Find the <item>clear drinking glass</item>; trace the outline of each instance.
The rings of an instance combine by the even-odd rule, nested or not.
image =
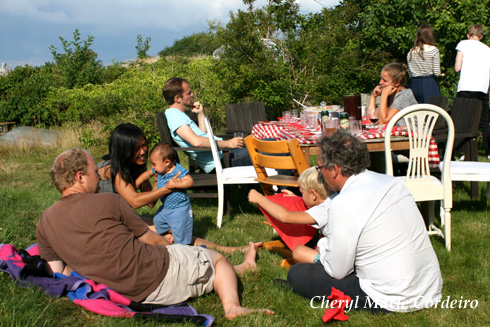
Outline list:
[[[318,125],[318,114],[315,112],[309,112],[307,115],[307,124],[310,129],[317,129]]]
[[[361,134],[362,133],[361,124],[361,120],[349,119],[349,131],[352,135],[357,136]]]
[[[307,112],[305,111],[301,111],[300,114],[300,124],[304,126],[307,126]]]
[[[334,134],[337,130],[338,126],[338,119],[328,119],[324,121],[324,134],[327,136]]]
[[[298,110],[296,109],[292,109],[291,112],[291,120],[292,122],[296,122],[298,119]]]
[[[288,123],[291,121],[291,111],[283,111],[283,122]]]

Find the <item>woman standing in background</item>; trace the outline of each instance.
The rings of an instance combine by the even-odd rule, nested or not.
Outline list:
[[[429,103],[429,98],[432,96],[440,96],[441,94],[439,86],[435,78],[441,75],[439,50],[434,46],[435,42],[433,34],[433,30],[431,26],[423,23],[418,29],[413,48],[409,52],[407,55],[408,71],[411,79],[410,86],[418,103]]]

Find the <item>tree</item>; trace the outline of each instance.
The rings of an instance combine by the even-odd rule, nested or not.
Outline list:
[[[67,88],[80,87],[89,83],[96,84],[99,82],[100,74],[102,68],[102,64],[100,60],[97,60],[97,54],[89,48],[93,44],[94,36],[89,36],[82,44],[79,31],[77,28],[73,34],[74,41],[69,42],[60,36],[59,38],[63,46],[65,53],[58,53],[56,48],[51,44],[50,49],[62,78],[62,85]]]
[[[398,0],[387,1],[383,0],[344,0],[342,5],[356,7],[359,13],[358,17],[353,19],[351,24],[361,35],[361,48],[364,53],[381,50],[389,53],[393,61],[406,62],[406,54],[412,47],[418,26],[424,23],[429,24],[433,27],[436,40],[436,45],[439,49],[441,56],[441,70],[446,76],[441,82],[442,93],[450,98],[455,95],[458,76],[453,70],[456,53],[455,47],[460,40],[465,39],[468,28],[473,24],[478,23],[484,26],[490,26],[490,0],[479,0],[475,1],[467,0],[450,1],[442,0],[414,0],[410,1]],[[490,44],[487,37],[481,41]]]
[[[138,59],[144,59],[148,57],[147,51],[152,47],[150,46],[151,38],[149,37],[148,36],[144,42],[141,34],[138,34],[137,37],[137,45],[136,47]]]
[[[315,14],[303,15],[299,14],[299,7],[294,0],[272,0],[264,7],[259,9],[253,8],[254,0],[245,0],[244,3],[249,6],[247,11],[239,11],[235,14],[231,14],[229,23],[225,29],[219,30],[217,34],[225,49],[221,58],[216,64],[216,68],[223,80],[227,80],[225,91],[238,101],[250,100],[265,102],[272,118],[277,113],[293,105],[292,99],[304,100],[308,98],[313,106],[324,100],[331,104],[342,104],[344,94],[364,92],[371,89],[379,75],[380,63],[389,56],[386,52],[378,51],[367,54],[360,51],[361,39],[359,32],[351,26],[351,20],[359,14],[356,6],[338,6]]]
[[[162,57],[170,55],[189,56],[187,57],[202,55],[211,55],[217,47],[215,40],[215,35],[211,31],[205,32],[195,33],[189,36],[186,36],[179,40],[175,41],[171,47],[166,47],[158,53],[161,58]]]

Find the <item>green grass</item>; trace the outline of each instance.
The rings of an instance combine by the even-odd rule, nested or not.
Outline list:
[[[469,183],[461,183],[454,186],[454,207],[452,213],[452,253],[447,253],[443,239],[436,237],[430,238],[438,256],[444,281],[443,298],[477,300],[477,308],[456,309],[437,308],[402,314],[374,315],[368,312],[349,312],[350,319],[342,326],[435,326],[440,325],[451,326],[490,325],[490,275],[490,236],[488,203],[486,199],[471,200],[469,196]],[[35,242],[35,228],[37,220],[43,211],[58,199],[59,195],[50,183],[49,168],[56,155],[63,150],[56,148],[41,148],[19,151],[6,151],[0,148],[0,243],[10,243],[19,248],[24,248]],[[251,307],[268,307],[277,313],[272,316],[249,316],[230,321],[225,320],[221,305],[217,295],[213,293],[190,302],[199,312],[214,315],[218,326],[324,326],[321,320],[324,310],[311,308],[308,300],[289,291],[275,288],[272,282],[274,278],[286,278],[287,270],[280,268],[281,256],[261,249],[257,257],[258,267],[255,271],[249,272],[239,278],[239,291],[243,305]],[[74,304],[66,298],[50,298],[34,288],[24,289],[14,284],[7,274],[0,274],[0,326],[162,326],[161,321],[127,319],[98,316]],[[277,238],[270,227],[262,224],[265,219],[258,209],[247,202],[247,187],[234,187],[231,194],[232,214],[224,217],[222,229],[216,229],[216,200],[198,200],[193,202],[196,235],[220,244],[232,246],[244,245],[251,241],[269,241]],[[236,253],[227,257],[234,264],[240,263],[244,255]],[[142,208],[138,213],[152,217],[155,209]],[[91,149],[95,157],[99,158],[105,149]],[[177,326],[192,326],[189,324],[173,324]],[[482,189],[487,185],[480,183]]]

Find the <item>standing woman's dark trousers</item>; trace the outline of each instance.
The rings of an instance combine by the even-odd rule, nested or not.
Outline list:
[[[436,80],[433,76],[425,76],[423,77],[412,77],[410,81],[410,87],[418,103],[429,103],[430,96],[441,96],[440,88]]]

